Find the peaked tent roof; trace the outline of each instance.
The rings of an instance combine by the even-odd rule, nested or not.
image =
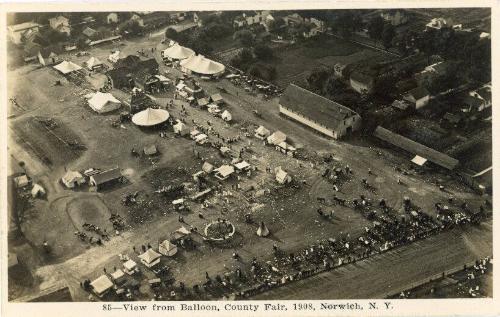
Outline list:
[[[112,111],[117,109],[121,103],[118,99],[117,99],[110,93],[108,93],[96,92],[88,101],[89,106],[95,111],[100,113]]]
[[[202,55],[192,55],[192,56],[180,62],[181,66],[196,73],[207,75],[213,75],[223,73],[226,67],[222,64],[208,59]]]
[[[95,57],[91,57],[86,63],[86,66],[90,69],[96,66],[103,65],[103,64],[99,59]]]
[[[151,263],[161,257],[161,255],[152,249],[151,248],[147,250],[147,251],[140,255],[138,257],[147,263]]]
[[[147,108],[147,109],[137,113],[132,118],[132,122],[137,125],[142,126],[153,126],[165,122],[170,116],[168,111],[161,109],[157,109]]]
[[[78,65],[72,62],[64,61],[59,64],[54,66],[54,68],[63,74],[67,74],[72,72],[75,71],[81,70],[83,68]]]
[[[270,131],[262,125],[258,127],[255,131],[255,133],[262,135],[269,135],[270,133]]]
[[[163,55],[164,57],[168,57],[174,59],[182,60],[190,57],[196,53],[192,50],[188,48],[182,46],[177,43],[175,43],[175,44],[168,48],[163,51]]]

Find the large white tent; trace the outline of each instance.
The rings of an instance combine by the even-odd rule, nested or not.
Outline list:
[[[152,126],[160,124],[168,120],[169,116],[168,111],[161,109],[157,109],[147,108],[147,109],[137,113],[132,117],[132,122],[139,126]]]
[[[192,72],[197,73],[203,75],[218,75],[222,74],[225,70],[225,66],[222,64],[208,59],[202,55],[192,55],[192,56],[180,62],[183,71],[188,72]]]
[[[116,110],[116,109],[120,108],[121,102],[117,99],[110,93],[96,92],[88,101],[89,106],[95,111],[99,113],[104,113]]]
[[[163,51],[162,52],[162,57],[174,60],[183,60],[188,58],[195,54],[196,53],[192,50],[188,48],[182,46],[177,43],[175,43],[175,44],[168,48]]]
[[[82,68],[82,67],[72,62],[64,61],[59,64],[54,66],[54,68],[60,72],[65,75],[75,71],[81,70]]]

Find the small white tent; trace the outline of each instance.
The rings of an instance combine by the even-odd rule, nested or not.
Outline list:
[[[265,237],[269,235],[270,233],[270,232],[266,225],[261,220],[261,222],[258,229],[257,230],[256,234],[261,237]]]
[[[176,245],[171,242],[168,240],[164,240],[163,242],[159,244],[159,253],[166,256],[172,256],[176,254],[178,250]]]
[[[261,125],[255,131],[255,137],[261,140],[263,140],[267,138],[270,134],[270,131],[268,129]]]
[[[77,171],[68,171],[62,178],[61,180],[64,185],[68,188],[73,188],[80,185],[85,183],[85,179],[82,175],[82,174]]]
[[[64,61],[59,64],[54,66],[54,68],[60,72],[65,75],[75,71],[81,70],[83,68],[78,65],[72,62]]]
[[[108,57],[108,61],[110,61],[112,63],[116,63],[120,58],[120,51],[115,51],[115,52],[109,55]]]
[[[96,92],[88,101],[89,106],[95,111],[99,113],[104,113],[113,111],[121,107],[121,102],[117,99],[110,93]]]
[[[99,59],[95,57],[91,57],[87,62],[85,62],[86,67],[90,70],[94,70],[104,66],[104,65]]]
[[[286,136],[283,132],[279,131],[275,131],[274,133],[267,138],[267,142],[272,145],[276,145],[281,143],[282,142],[286,141]]]
[[[225,110],[222,114],[221,117],[224,121],[228,122],[232,120],[232,116],[229,111]]]
[[[173,125],[173,129],[175,134],[183,136],[189,134],[189,130],[186,125],[181,121],[178,120],[176,124]]]
[[[40,185],[38,184],[34,184],[32,189],[31,191],[32,197],[36,198],[37,197],[43,197],[46,193],[45,189]]]

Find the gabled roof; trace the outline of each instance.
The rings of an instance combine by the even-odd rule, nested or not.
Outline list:
[[[36,23],[31,21],[32,22],[26,22],[19,24],[14,25],[10,25],[9,24],[8,29],[13,32],[17,32],[32,28],[39,27],[40,27],[40,24]]]
[[[95,30],[89,27],[86,27],[82,32],[85,36],[89,37],[93,37],[97,35],[98,31]]]
[[[231,175],[233,172],[234,174],[234,167],[229,165],[223,165],[221,166],[214,171],[218,172],[222,177],[225,177]]]
[[[280,98],[280,105],[295,112],[302,114],[312,120],[328,128],[336,129],[346,119],[353,116],[359,116],[356,112],[338,103],[293,84],[290,84]]]
[[[112,281],[105,275],[101,275],[100,277],[93,281],[92,281],[90,285],[93,287],[96,293],[100,294],[106,291],[112,287],[113,285]]]
[[[350,78],[351,79],[353,80],[361,83],[368,86],[373,84],[374,79],[373,77],[363,73],[356,71],[355,71],[351,73]]]
[[[390,131],[380,126],[378,126],[374,132],[374,136],[382,140],[400,148],[408,152],[413,154],[418,155],[434,163],[447,169],[452,170],[459,164],[458,160],[447,155],[412,140],[400,135]]]
[[[72,72],[75,71],[81,70],[83,68],[78,65],[72,62],[64,61],[59,64],[54,66],[54,68],[64,74],[67,74]]]
[[[417,87],[407,92],[406,96],[412,97],[415,99],[413,100],[418,100],[430,95],[429,91],[424,87],[420,86],[421,87]]]
[[[161,257],[161,255],[152,249],[150,247],[147,251],[140,255],[138,257],[148,264],[153,262],[159,258]]]
[[[119,168],[115,168],[100,173],[95,175],[91,176],[97,186],[98,185],[103,184],[113,180],[120,179],[118,178],[123,177]]]

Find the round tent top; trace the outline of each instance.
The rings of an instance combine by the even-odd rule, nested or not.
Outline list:
[[[163,51],[163,56],[169,58],[178,60],[182,60],[190,57],[194,55],[195,53],[194,51],[188,48],[182,46],[177,43],[175,43],[175,44],[168,48]]]
[[[135,114],[132,118],[133,123],[139,126],[152,126],[160,124],[166,121],[170,116],[168,111],[161,109],[157,109],[147,108],[147,109]]]

